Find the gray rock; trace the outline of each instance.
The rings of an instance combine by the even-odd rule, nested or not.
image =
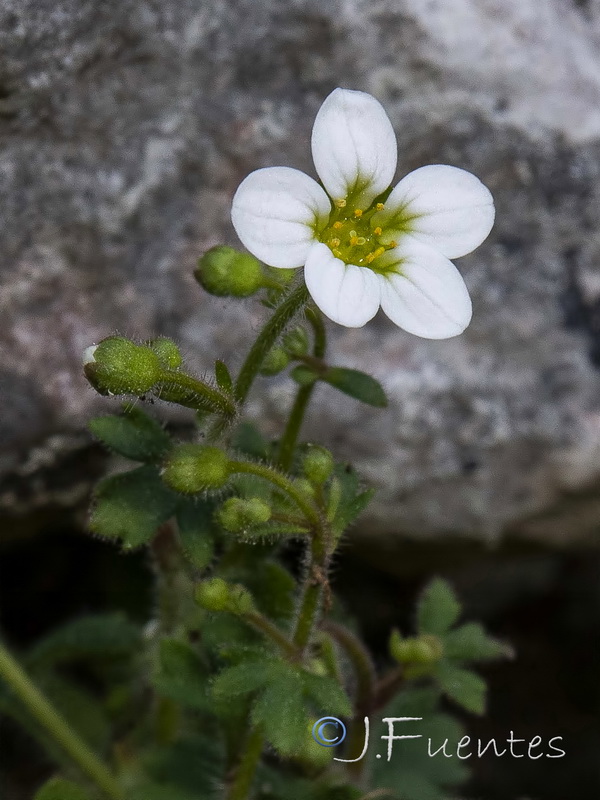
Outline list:
[[[450,163],[475,172],[491,189],[497,202],[497,224],[487,243],[458,263],[474,296],[474,321],[456,341],[428,342],[408,335],[380,316],[361,331],[330,327],[332,360],[372,371],[387,387],[391,406],[384,411],[369,410],[323,386],[304,435],[322,439],[380,489],[363,529],[428,537],[452,532],[493,539],[505,533],[569,542],[593,534],[600,511],[593,492],[600,475],[600,267],[600,110],[600,3],[580,0],[457,0],[451,4],[427,0],[277,0],[143,1],[5,0],[0,8],[0,191],[2,195],[0,319],[1,475],[0,507],[10,512],[37,504],[74,501],[64,485],[56,496],[37,489],[30,476],[56,469],[86,444],[81,432],[90,413],[112,407],[87,386],[79,367],[83,347],[114,331],[142,337],[163,333],[181,339],[190,364],[204,370],[217,355],[239,365],[244,346],[263,318],[257,303],[220,301],[202,294],[190,277],[196,257],[215,243],[236,243],[227,212],[239,180],[258,166],[285,164],[311,171],[309,139],[312,120],[323,98],[337,85],[371,91],[384,103],[398,133],[401,173],[426,163]],[[276,381],[258,386],[249,408],[271,435],[279,432],[293,389],[288,381]],[[30,485],[26,504],[15,501],[14,479]]]

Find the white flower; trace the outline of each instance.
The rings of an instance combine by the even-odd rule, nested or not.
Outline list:
[[[84,367],[88,364],[95,362],[94,354],[97,349],[97,345],[92,345],[85,348],[82,358]]]
[[[392,126],[381,104],[364,92],[336,89],[328,96],[317,113],[312,134],[312,155],[322,186],[303,172],[287,167],[262,168],[245,177],[233,199],[232,222],[241,241],[253,255],[275,268],[304,268],[305,281],[312,298],[325,315],[344,326],[361,327],[381,308],[393,322],[413,334],[430,339],[450,338],[462,332],[471,320],[472,306],[464,281],[450,260],[473,251],[488,235],[494,222],[494,207],[491,193],[472,173],[447,165],[424,166],[408,174],[387,194],[396,170],[397,146]]]

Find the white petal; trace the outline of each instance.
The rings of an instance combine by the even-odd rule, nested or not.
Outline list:
[[[380,301],[380,280],[370,269],[353,265],[347,265],[341,260],[335,257],[326,244],[318,243],[311,248],[304,271],[306,285],[314,301],[324,314],[338,324],[348,327],[361,327],[377,313]]]
[[[238,188],[233,199],[231,215],[233,225],[241,241],[251,253],[270,266],[281,268],[293,268],[302,266],[315,239],[315,233],[325,225],[331,212],[331,202],[317,182],[301,171],[286,167],[270,167],[254,171],[244,179]]]
[[[465,283],[455,266],[437,250],[408,236],[403,239],[401,246],[382,255],[378,261],[380,266],[398,264],[397,271],[381,277],[381,305],[383,310],[394,323],[411,333],[424,338],[433,339],[449,338],[460,334],[469,324],[472,314],[472,305]]]
[[[95,362],[94,354],[97,349],[97,345],[93,345],[86,347],[82,355],[83,361],[84,366],[91,363]]]
[[[486,239],[493,225],[495,213],[492,195],[480,180],[470,172],[448,165],[430,165],[414,170],[399,182],[386,201],[385,210],[374,216],[373,223],[387,228],[383,234],[387,242],[401,235],[401,231],[393,232],[393,216],[400,211],[402,216],[417,216],[410,223],[411,234],[437,249],[449,258],[460,257],[472,251]]]
[[[375,197],[388,188],[394,176],[397,162],[397,147],[395,135],[390,121],[380,103],[372,96],[364,92],[345,90],[337,88],[326,98],[316,116],[312,133],[312,151],[316,170],[330,196],[335,199],[346,199],[349,195],[356,208],[366,209]]]

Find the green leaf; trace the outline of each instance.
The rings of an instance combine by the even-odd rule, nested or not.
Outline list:
[[[249,422],[242,422],[236,429],[232,438],[232,447],[243,454],[262,460],[267,460],[270,456],[271,446],[255,425]]]
[[[111,450],[132,460],[152,463],[161,461],[168,451],[171,445],[171,440],[168,434],[158,422],[136,407],[128,407],[121,416],[111,415],[93,418],[88,425],[92,434]]]
[[[198,569],[205,569],[211,562],[214,556],[214,527],[213,518],[215,503],[210,501],[186,500],[181,502],[176,511],[176,517],[183,551],[188,560]]]
[[[221,671],[213,681],[211,689],[212,695],[216,698],[232,698],[251,693],[263,687],[276,675],[281,663],[271,659],[254,659],[244,661]]]
[[[393,790],[398,800],[446,800],[452,787],[459,785],[466,779],[468,772],[464,764],[456,758],[448,758],[441,753],[431,758],[428,752],[429,738],[433,753],[448,740],[447,753],[458,743],[464,734],[463,728],[456,720],[436,710],[440,695],[435,687],[403,689],[378,715],[378,720],[388,717],[422,717],[420,721],[397,723],[393,727],[396,734],[419,735],[423,738],[394,742],[391,761],[387,761],[386,743],[377,746],[380,722],[372,722],[371,743],[367,756],[372,772],[371,788],[387,788]],[[387,723],[381,727],[381,732],[387,733]],[[377,759],[378,751],[382,757]]]
[[[382,408],[387,406],[387,398],[383,388],[379,382],[371,376],[361,371],[339,367],[331,367],[319,378],[346,394],[362,402],[371,406]]]
[[[335,470],[335,474],[339,488],[339,495],[337,499],[337,506],[333,522],[334,531],[339,535],[345,531],[357,518],[368,505],[374,494],[374,489],[362,490],[357,476],[352,468],[339,465]]]
[[[436,578],[426,587],[420,599],[417,614],[417,624],[419,633],[428,633],[436,635],[444,634],[457,620],[461,611],[461,606],[455,594],[449,584],[441,578]]]
[[[49,780],[35,795],[34,800],[90,800],[88,795],[81,787],[74,783],[65,779],[54,777]]]
[[[159,526],[168,520],[175,511],[179,498],[163,484],[155,467],[145,466],[129,472],[109,477],[100,482],[95,491],[94,504],[89,526],[93,532],[111,538],[121,538],[125,550],[141,546],[150,540]]]
[[[352,705],[348,696],[345,691],[336,680],[328,676],[322,676],[307,672],[302,672],[302,682],[305,693],[316,705],[318,709],[324,713],[350,717],[352,714]]]
[[[233,394],[233,381],[227,365],[221,360],[217,360],[215,363],[215,375],[217,384],[220,389],[227,394]]]
[[[252,708],[252,720],[255,725],[262,725],[267,739],[278,752],[285,756],[291,756],[301,751],[307,735],[307,726],[309,717],[303,701],[303,688],[299,675],[291,670],[287,670],[287,674],[271,680],[267,687],[259,695]]]
[[[474,622],[463,625],[458,628],[447,633],[443,638],[444,653],[448,658],[465,661],[488,661],[512,656],[512,650],[509,645],[488,636],[482,625]]]
[[[486,702],[486,683],[480,676],[471,671],[457,667],[451,663],[442,661],[437,666],[434,673],[441,688],[448,697],[464,709],[476,714],[484,714]]]
[[[164,797],[159,795],[161,800],[170,796],[169,791],[183,792],[188,797],[204,800],[213,797],[217,799],[220,795],[218,789],[224,770],[221,738],[217,729],[211,729],[209,723],[203,723],[203,736],[187,734],[169,747],[161,746],[145,754],[144,765],[146,774],[165,791]]]
[[[189,707],[201,709],[206,709],[209,704],[207,696],[208,680],[207,671],[196,652],[188,645],[183,642],[172,639],[163,639],[160,644],[159,659],[159,672],[154,676],[153,683],[159,693]]]
[[[138,627],[126,619],[123,614],[118,612],[111,614],[102,614],[84,617],[69,622],[49,634],[30,651],[27,658],[28,664],[38,667],[74,660],[87,658],[100,659],[117,657],[131,653],[140,645],[140,632]]]
[[[296,587],[296,583],[292,575],[282,566],[276,562],[263,560],[258,562],[255,567],[246,578],[246,583],[253,595],[259,609],[271,619],[277,621],[289,619],[294,612],[295,604],[294,592]]]

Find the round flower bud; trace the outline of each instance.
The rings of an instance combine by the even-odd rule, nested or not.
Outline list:
[[[215,296],[223,296],[246,297],[255,293],[264,286],[264,277],[261,264],[254,256],[240,252],[228,246],[216,246],[207,251],[199,260],[194,274],[197,280],[206,291]]]
[[[184,494],[194,494],[205,490],[218,489],[225,485],[229,476],[229,458],[225,452],[216,447],[193,444],[185,444],[177,447],[172,451],[162,472],[162,479],[171,489]]]
[[[443,654],[443,646],[440,640],[436,637],[429,634],[425,634],[417,638],[413,637],[404,639],[397,631],[393,631],[390,640],[390,653],[392,657],[401,663],[408,664],[430,665],[440,660]]]
[[[261,374],[269,376],[277,374],[288,366],[290,359],[288,354],[282,347],[274,347],[269,352],[264,359],[260,369]]]
[[[223,611],[227,610],[229,599],[229,587],[226,581],[221,578],[215,577],[203,581],[197,585],[195,592],[195,599],[198,604],[207,610],[212,611]]]
[[[123,337],[112,336],[101,341],[99,345],[87,348],[84,354],[84,371],[87,378],[95,389],[103,394],[131,394],[140,395],[151,390],[161,377],[161,366],[158,356],[147,346],[139,345]]]
[[[303,327],[298,326],[285,334],[282,340],[283,348],[292,356],[304,356],[308,350],[309,344],[308,334]]]
[[[254,611],[254,602],[251,594],[242,584],[230,584],[221,578],[215,577],[203,581],[196,587],[195,594],[196,602],[205,609],[211,611],[224,611],[238,615],[248,614]]]
[[[183,360],[180,350],[174,341],[166,337],[159,337],[148,342],[148,345],[156,354],[165,368],[172,369],[176,369],[181,366]]]
[[[334,467],[334,460],[332,454],[326,448],[319,446],[311,445],[302,462],[302,468],[304,473],[309,480],[316,484],[323,484],[332,474]]]
[[[244,530],[251,526],[267,523],[271,516],[271,509],[269,505],[258,498],[244,499],[236,497],[232,497],[225,501],[217,513],[217,518],[224,529],[230,532],[236,533]]]

